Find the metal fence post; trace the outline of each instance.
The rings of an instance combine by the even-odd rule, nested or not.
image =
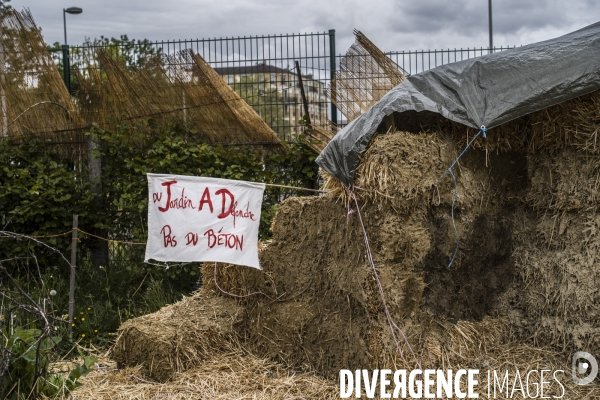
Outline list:
[[[74,306],[75,302],[74,298],[75,284],[75,276],[77,252],[78,230],[78,215],[74,214],[73,217],[72,237],[71,260],[70,284],[69,295],[68,320],[68,332],[71,339],[72,335],[72,331],[74,312]]]
[[[63,57],[63,79],[68,90],[69,94],[71,94],[70,73],[69,49],[69,45],[64,44],[66,45],[62,45]]]
[[[329,39],[330,61],[330,85],[333,80],[335,75],[336,65],[336,59],[335,52],[336,54],[335,45],[335,29],[329,29]],[[337,126],[338,121],[337,120],[337,111],[336,107],[332,101],[330,105],[331,109],[331,120],[333,124]]]

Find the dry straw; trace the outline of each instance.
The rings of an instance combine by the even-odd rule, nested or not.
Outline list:
[[[237,321],[240,310],[235,304],[218,297],[197,294],[172,305],[164,307],[158,312],[128,321],[121,326],[112,356],[120,367],[142,365],[145,369],[144,374],[154,380],[167,381],[174,373],[187,370],[201,363],[214,353],[224,353],[236,348],[236,337],[233,330],[233,324]]]
[[[148,118],[159,121],[180,120],[192,127],[210,143],[262,144],[267,145],[279,144],[279,140],[274,132],[238,94],[198,55],[189,50],[168,56],[153,56],[145,60],[144,65],[136,68],[128,67],[102,49],[98,49],[94,57],[87,60],[87,66],[76,71],[80,84],[79,99],[82,106],[82,112],[90,119],[102,122],[107,128],[116,121],[136,123]]]
[[[533,151],[544,149],[551,151],[568,147],[594,154],[600,153],[600,144],[598,136],[600,132],[600,91],[596,91],[567,102],[564,102],[533,114],[531,119],[532,135],[530,146]]]
[[[354,190],[363,205],[381,202],[390,202],[394,206],[405,200],[413,201],[431,193],[432,185],[436,184],[439,177],[447,167],[444,163],[450,161],[454,147],[451,141],[435,134],[428,134],[416,135],[406,132],[401,132],[390,129],[387,134],[375,136],[367,148],[360,156],[360,162],[355,173]],[[324,179],[324,189],[332,196],[347,205],[348,201],[348,189],[323,169],[321,173]]]
[[[175,374],[168,382],[157,382],[143,376],[144,371],[139,367],[93,372],[82,380],[83,386],[72,394],[71,399],[126,399],[130,400],[163,398],[176,399],[213,399],[217,400],[242,399],[269,400],[302,399],[339,399],[339,388],[335,383],[318,377],[311,373],[295,373],[285,369],[280,364],[253,356],[240,350],[236,352],[221,354],[211,357],[193,368],[184,372]]]
[[[545,385],[544,396],[554,396],[572,400],[597,399],[600,394],[600,387],[596,384],[581,386],[575,384],[571,376],[571,368],[564,354],[544,348],[534,347],[512,339],[513,334],[507,321],[503,319],[486,318],[480,322],[460,321],[456,324],[445,329],[443,337],[439,340],[430,340],[427,346],[432,363],[443,370],[476,369],[480,371],[479,378],[480,398],[485,399],[502,398],[529,399],[525,387],[527,372],[534,370],[549,370],[545,376],[553,383]],[[507,395],[506,384],[502,395],[498,391],[495,397],[492,389],[489,398],[487,393],[488,381],[487,371],[491,371],[489,385],[493,389],[495,370],[501,383],[508,370],[508,380],[511,393]],[[564,387],[564,391],[554,380],[551,374],[562,369],[556,376]],[[531,374],[531,381],[537,381],[539,391],[540,372]],[[531,395],[535,395],[536,387],[530,382],[529,390]],[[525,391],[513,390],[514,386],[524,388]]]
[[[2,32],[0,39],[0,136],[16,137],[34,135],[46,141],[59,142],[76,142],[82,140],[82,123],[58,70],[47,49],[41,34],[35,23],[31,14],[27,9],[21,12],[11,9],[3,11],[3,17],[0,25]]]
[[[403,81],[407,73],[387,56],[360,31],[355,30],[356,41],[350,48],[341,62],[340,66],[327,90],[327,95],[330,99],[349,121],[354,120],[378,101],[388,92]],[[335,135],[337,128],[332,125],[325,127],[317,127],[311,126],[306,129],[304,142],[316,151],[320,153]]]

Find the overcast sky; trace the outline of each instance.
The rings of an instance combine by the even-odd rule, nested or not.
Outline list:
[[[321,32],[336,28],[337,50],[343,54],[353,41],[352,29],[359,29],[384,51],[390,51],[470,47],[488,47],[488,0],[169,0],[12,0],[10,4],[16,9],[29,8],[48,43],[63,42],[63,28],[62,9],[73,6],[84,8],[81,15],[67,15],[68,44],[81,44],[85,37],[117,37],[123,34],[136,39],[162,40],[309,32]],[[600,0],[493,0],[494,45],[521,45],[552,38],[600,21]]]

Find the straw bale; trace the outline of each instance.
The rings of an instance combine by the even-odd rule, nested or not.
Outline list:
[[[523,151],[527,144],[528,134],[530,128],[529,121],[529,117],[523,117],[508,122],[499,126],[487,130],[486,138],[480,137],[471,145],[471,149],[483,150],[487,152],[506,152]],[[443,118],[439,118],[440,122],[436,130],[444,136],[448,136],[454,140],[459,148],[465,148],[470,141],[480,130]]]
[[[600,203],[600,160],[595,156],[587,152],[582,152],[572,148],[563,148],[550,153],[546,151],[539,151],[528,155],[529,172],[531,187],[524,200],[536,210],[548,210],[554,213],[560,212],[577,211],[586,212],[599,209]]]
[[[119,329],[119,333],[112,356],[117,362],[119,367],[142,365],[147,376],[155,380],[164,381],[171,377],[173,373],[186,370],[198,364],[212,354],[229,351],[235,347],[236,339],[233,327],[237,320],[240,310],[236,303],[229,299],[198,293],[175,304],[164,307],[157,312],[127,321]]]
[[[449,174],[441,179],[447,169],[452,163],[461,150],[452,139],[444,135],[433,133],[414,134],[407,132],[394,131],[386,134],[376,135],[361,156],[361,161],[355,173],[355,193],[362,204],[379,204],[383,207],[392,207],[396,212],[405,213],[421,204],[448,204],[452,202],[453,189],[452,180]],[[491,156],[479,157],[470,154],[452,169],[457,178],[458,192],[455,206],[459,209],[477,205],[482,207],[494,188],[487,173],[481,169],[481,161],[488,163]],[[325,171],[321,171],[324,181],[324,188],[330,196],[339,200],[345,205],[348,201],[348,191],[340,182]],[[466,166],[469,162],[478,164],[474,167]]]
[[[532,151],[545,150],[552,151],[568,147],[595,154],[600,153],[600,143],[598,143],[598,136],[600,132],[600,90],[551,107],[533,114],[531,119],[532,137],[530,144]]]
[[[223,295],[222,291],[239,296],[246,296],[252,293],[251,290],[258,287],[263,288],[267,288],[270,280],[269,275],[260,270],[239,265],[222,263],[206,262],[201,266],[202,286],[202,293],[208,295]],[[258,241],[258,253],[260,258],[262,252],[267,248],[268,243]]]
[[[280,362],[290,368],[315,371],[324,376],[334,378],[341,368],[415,368],[418,364],[447,368],[508,369],[513,380],[515,371],[533,367],[561,368],[573,349],[600,353],[596,282],[597,236],[600,220],[593,206],[596,165],[588,153],[569,150],[533,152],[526,140],[513,147],[513,141],[469,149],[453,169],[457,182],[457,200],[451,212],[454,186],[450,175],[440,179],[462,149],[466,137],[451,132],[425,133],[392,132],[375,137],[361,156],[362,161],[355,174],[355,189],[361,213],[342,185],[330,176],[325,180],[329,195],[309,198],[291,198],[281,203],[273,222],[273,240],[260,254],[262,272],[241,267],[218,265],[217,281],[224,290],[240,295],[260,292],[241,299],[226,299],[237,304],[240,310],[233,330],[242,345],[257,356]],[[203,267],[206,295],[227,298],[212,283],[215,264]],[[367,232],[377,275],[367,260],[362,226]],[[400,328],[394,330],[402,354],[398,353],[387,316]],[[570,388],[578,395],[591,396],[591,389]],[[447,268],[457,245],[457,232],[460,247],[451,267]],[[528,121],[515,121],[514,129],[521,129]],[[551,170],[552,182],[544,173]]]
[[[94,371],[82,380],[83,385],[72,393],[71,399],[149,399],[165,397],[172,399],[197,399],[201,398],[220,399],[237,399],[276,400],[296,398],[315,399],[332,399],[339,398],[339,389],[336,383],[319,378],[312,373],[298,373],[285,369],[282,365],[241,352],[234,352],[208,358],[189,370],[176,374],[168,381],[163,383],[154,381],[146,376],[142,368],[135,367],[119,370]]]
[[[594,213],[570,213],[540,216],[530,235],[524,235],[515,248],[513,256],[524,286],[531,289],[523,291],[519,297],[518,305],[527,317],[520,324],[524,336],[533,338],[534,343],[551,347],[566,352],[574,348],[597,354],[600,350],[600,313],[597,308],[600,297],[597,288],[600,275],[596,267],[600,254],[600,242],[596,233],[600,227],[600,214]]]
[[[514,205],[510,201],[492,200],[498,193],[524,191],[517,180],[523,176],[521,163],[505,163],[507,155],[489,155],[490,169],[485,168],[486,157],[482,151],[469,156],[455,169],[459,180],[459,200],[456,208],[462,215],[456,219],[463,250],[451,270],[445,269],[456,244],[450,219],[451,185],[448,179],[439,185],[439,207],[432,188],[458,152],[452,142],[433,134],[414,135],[403,131],[376,137],[363,156],[363,168],[356,173],[356,191],[388,310],[393,320],[399,325],[417,355],[422,349],[423,340],[435,326],[435,319],[480,318],[490,312],[497,298],[514,278],[510,259],[510,223],[503,214]],[[243,300],[245,312],[240,326],[247,347],[261,356],[277,358],[293,366],[308,365],[326,376],[334,375],[341,368],[371,368],[388,363],[399,366],[403,365],[391,335],[380,294],[365,256],[361,228],[354,203],[340,204],[330,191],[327,196],[304,199],[289,199],[281,204],[273,224],[273,241],[260,255],[266,278],[261,282],[247,280],[236,285],[245,293],[260,289],[269,296]],[[411,353],[407,343],[399,340],[407,359]],[[499,179],[507,172],[512,178]],[[491,175],[492,165],[499,168]]]
[[[511,389],[510,395],[499,393],[495,396],[492,390],[489,397],[486,390],[479,393],[482,399],[505,398],[525,399],[531,398],[519,390],[511,391],[514,386],[523,388],[527,372],[534,370],[548,370],[552,371],[563,370],[557,376],[564,387],[564,391],[554,380],[545,385],[544,396],[555,396],[567,399],[594,399],[600,397],[600,386],[595,383],[583,386],[576,385],[570,377],[571,367],[563,354],[545,348],[532,346],[514,341],[510,329],[510,324],[504,319],[485,318],[480,322],[461,321],[445,328],[441,339],[430,339],[428,345],[430,361],[435,367],[443,369],[479,369],[479,387],[488,388],[488,371],[497,371],[500,380],[504,378],[504,373],[508,371],[508,379]],[[489,376],[493,382],[494,376],[492,372]],[[539,379],[539,375],[534,374],[532,378]],[[531,390],[534,397],[534,386]],[[522,381],[519,385],[519,376]]]
[[[396,131],[383,135],[376,135],[361,156],[361,161],[355,173],[355,191],[362,203],[391,202],[396,209],[401,208],[404,212],[415,201],[421,201],[431,195],[432,185],[437,184],[446,167],[451,163],[454,147],[450,141],[441,139],[436,134],[426,135],[415,135],[408,132],[401,132]],[[338,181],[325,171],[321,171],[324,178],[324,187],[330,196],[341,199],[343,203],[348,204],[347,189]]]

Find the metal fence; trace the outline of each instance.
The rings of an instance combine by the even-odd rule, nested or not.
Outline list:
[[[416,74],[442,65],[456,62],[482,56],[491,53],[489,48],[464,48],[457,49],[453,49],[402,51],[393,51],[384,53],[392,60],[410,74]],[[516,48],[516,46],[510,47],[500,46],[502,47],[494,47],[492,52],[497,52]]]
[[[336,69],[344,55],[336,54],[334,29],[327,32],[315,33],[270,35],[170,41],[142,42],[135,44],[100,43],[96,45],[64,47],[53,52],[53,57],[65,74],[65,80],[72,89],[78,87],[72,71],[77,68],[94,66],[94,54],[100,47],[116,58],[120,58],[129,65],[139,67],[143,65],[145,56],[149,54],[162,54],[167,63],[170,56],[182,51],[190,50],[202,56],[283,140],[291,141],[303,130],[302,119],[305,113],[302,100],[298,74],[294,64],[299,64],[310,117],[313,125],[328,126],[329,120],[339,127],[346,125],[346,119],[327,98],[326,90],[334,75]],[[410,74],[415,74],[442,65],[481,56],[491,52],[488,48],[463,48],[439,50],[393,51],[384,54]],[[493,52],[508,50],[512,47],[494,47]],[[70,66],[65,71],[61,66],[66,64]]]
[[[302,126],[301,121],[305,113],[300,89],[298,72],[295,65],[299,64],[306,99],[313,124],[325,126],[329,120],[336,122],[337,113],[332,113],[332,107],[325,94],[325,90],[331,79],[335,67],[335,47],[335,30],[329,32],[282,35],[274,35],[169,41],[147,42],[134,45],[124,45],[109,43],[85,46],[73,46],[69,48],[69,68],[64,78],[73,89],[77,87],[75,69],[85,67],[95,67],[95,54],[98,49],[106,50],[113,58],[118,58],[134,67],[141,67],[144,63],[144,56],[151,54],[161,54],[168,68],[169,57],[181,52],[190,50],[199,55],[213,67],[226,81],[259,115],[282,139],[290,141],[301,132]],[[65,64],[63,54],[56,52],[54,57],[61,65]]]

